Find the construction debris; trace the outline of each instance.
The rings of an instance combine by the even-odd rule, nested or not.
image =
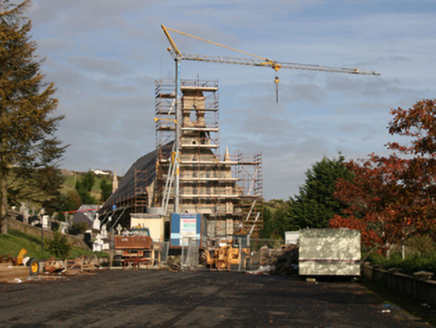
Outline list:
[[[17,282],[18,280],[23,281],[27,279],[29,275],[29,268],[25,266],[15,266],[10,264],[12,263],[0,263],[0,283],[9,282]]]
[[[23,265],[22,256],[26,253],[22,251],[18,257],[14,258],[9,255],[0,255],[0,282],[15,283],[20,283],[25,281],[46,279],[53,280],[47,277],[58,277],[85,274],[92,274],[99,267],[98,263],[98,258],[94,255],[86,257],[84,255],[76,259],[58,260],[53,257],[47,260],[39,260],[31,259],[27,265]],[[43,268],[44,275],[40,273],[40,267]],[[32,273],[33,264],[37,263],[33,272]],[[22,265],[15,265],[21,261]]]
[[[0,255],[0,283],[5,282],[20,283],[27,279],[29,275],[29,268],[24,265],[23,264],[24,255],[27,253],[27,249],[22,249],[17,257],[12,257],[10,254],[6,255]]]
[[[75,269],[80,271],[80,273],[87,272],[94,272],[99,266],[97,263],[98,259],[95,255],[87,257],[86,258],[84,254],[80,257],[72,260],[65,260],[65,272],[71,271]]]
[[[0,255],[0,263],[8,263],[11,265],[22,265],[23,263],[24,256],[27,252],[27,250],[23,248],[17,257],[11,257],[11,255],[10,254],[6,255]]]
[[[268,248],[268,246],[263,246],[260,250],[260,266],[258,270],[247,272],[253,274],[279,274],[283,275],[294,274],[298,273],[298,245],[288,244],[287,245],[283,245],[279,248]]]
[[[64,270],[64,266],[61,261],[58,261],[53,257],[49,259],[44,263],[44,271],[50,273],[60,272],[60,271]]]

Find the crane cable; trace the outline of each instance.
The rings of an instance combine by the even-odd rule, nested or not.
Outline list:
[[[182,35],[184,35],[198,40],[212,44],[218,46],[234,51],[248,55],[254,57],[266,60],[267,61],[272,62],[274,62],[264,57],[256,55],[240,50],[227,46],[211,41],[198,37],[179,31],[175,30],[171,28],[165,27],[166,29]]]
[[[201,41],[215,45],[221,47],[257,58],[262,59],[271,64],[273,69],[277,72],[282,66],[279,64],[275,64],[275,61],[269,59],[264,57],[253,54],[240,50],[227,46],[211,41],[195,36],[170,28],[166,27],[164,27],[164,31],[166,29],[176,33],[196,39]],[[276,92],[276,102],[278,103],[279,99],[278,94],[279,80],[278,76],[276,76],[274,82],[275,82]],[[179,49],[175,46],[175,42],[172,48],[176,47],[175,51],[180,54]]]
[[[276,103],[280,102],[279,101],[279,83],[280,81],[278,76],[276,76],[274,82],[275,82],[276,94]]]

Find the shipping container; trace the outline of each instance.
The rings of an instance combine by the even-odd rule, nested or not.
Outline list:
[[[306,229],[299,232],[299,275],[304,276],[360,276],[361,244],[361,240],[360,231],[347,229]]]

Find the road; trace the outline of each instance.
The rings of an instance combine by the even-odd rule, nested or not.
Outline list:
[[[429,327],[399,308],[386,303],[357,283],[349,282],[307,282],[296,277],[264,275],[252,275],[241,273],[198,271],[194,272],[174,272],[159,270],[101,270],[94,275],[78,276],[52,281],[30,282],[19,284],[0,284],[0,327],[187,327],[383,327]]]

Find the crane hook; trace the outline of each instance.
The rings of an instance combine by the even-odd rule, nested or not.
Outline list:
[[[280,80],[279,80],[278,76],[276,76],[274,82],[275,82],[276,92],[276,103],[280,102],[279,101],[279,84]]]

